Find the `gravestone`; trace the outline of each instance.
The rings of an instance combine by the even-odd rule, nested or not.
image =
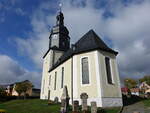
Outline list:
[[[82,93],[80,96],[82,104],[82,111],[87,111],[88,109],[87,103],[88,95],[86,93]]]
[[[58,97],[55,97],[54,99],[54,103],[57,104],[58,104],[59,100]]]
[[[63,92],[61,98],[61,113],[65,113],[68,112],[69,108],[69,100],[70,98],[68,94],[67,86],[64,86]]]
[[[74,113],[78,113],[79,111],[79,101],[75,100],[73,103],[73,109]]]
[[[97,113],[97,105],[95,101],[92,101],[91,104],[91,113]]]

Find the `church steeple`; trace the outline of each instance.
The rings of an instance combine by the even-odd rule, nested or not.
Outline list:
[[[57,21],[56,20],[56,25],[64,25],[64,17],[62,12],[60,11],[56,17]]]
[[[61,10],[61,7],[60,10],[57,15],[56,18],[56,25],[52,28],[51,33],[49,39],[50,39],[49,48],[50,49],[54,49],[54,48],[58,50],[65,51],[67,51],[70,47],[70,40],[69,33],[68,29],[64,26],[64,16]]]

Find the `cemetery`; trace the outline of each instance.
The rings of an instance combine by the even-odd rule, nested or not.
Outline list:
[[[120,107],[115,107],[103,108],[97,107],[97,103],[95,101],[91,102],[91,104],[89,107],[87,104],[88,98],[88,94],[86,93],[82,93],[80,96],[81,102],[82,102],[80,106],[78,100],[74,100],[73,102],[73,106],[72,107],[69,103],[70,99],[70,95],[68,95],[68,91],[66,85],[63,89],[63,92],[61,98],[61,102],[59,102],[57,97],[53,100],[44,100],[36,99],[18,100],[19,99],[10,101],[0,104],[0,108],[2,111],[2,109],[6,111],[6,113],[18,113],[19,110],[19,113],[54,113],[121,113],[122,108]],[[145,100],[144,102],[145,106],[149,106],[150,100]]]
[[[19,113],[53,113],[117,113],[119,112],[121,108],[120,107],[110,108],[101,108],[97,107],[97,103],[93,101],[92,103],[91,101],[91,106],[89,106],[87,105],[88,95],[86,93],[82,93],[80,97],[82,102],[82,105],[79,105],[79,101],[75,100],[74,99],[73,106],[69,105],[70,97],[69,98],[67,87],[65,86],[63,90],[63,92],[61,98],[61,102],[59,102],[57,96],[53,101],[51,100],[42,100],[36,99],[18,100],[14,100],[10,101],[0,104],[0,108],[1,108],[7,112],[10,113],[18,113],[19,110]]]

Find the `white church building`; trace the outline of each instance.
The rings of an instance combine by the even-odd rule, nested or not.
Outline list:
[[[88,31],[85,35],[80,38],[75,44],[70,47],[70,40],[69,33],[68,29],[64,25],[64,17],[62,12],[60,11],[55,19],[57,19],[56,24],[52,29],[49,38],[49,49],[45,54],[43,58],[43,72],[41,86],[41,93],[40,98],[43,99],[54,100],[58,96],[59,102],[62,94],[63,88],[65,86],[67,86],[68,91],[70,98],[70,103],[75,100],[78,100],[80,105],[81,103],[80,95],[83,93],[88,93],[88,99],[87,101],[89,106],[91,101],[97,101],[97,106],[102,107],[122,106],[122,96],[121,92],[119,75],[117,66],[116,57],[118,53],[107,46],[93,30]]]

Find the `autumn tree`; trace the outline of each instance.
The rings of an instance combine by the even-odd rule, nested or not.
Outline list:
[[[17,83],[15,86],[15,89],[19,96],[20,97],[23,92],[24,100],[26,96],[26,92],[32,88],[33,87],[32,83],[24,81],[24,82]]]
[[[137,81],[133,79],[129,78],[127,78],[124,80],[124,84],[127,88],[132,89],[130,88],[135,88],[137,85]]]
[[[139,81],[140,83],[145,82],[149,85],[150,85],[150,76],[144,76],[143,78],[139,79]]]
[[[6,96],[7,94],[4,89],[0,87],[0,97]]]

